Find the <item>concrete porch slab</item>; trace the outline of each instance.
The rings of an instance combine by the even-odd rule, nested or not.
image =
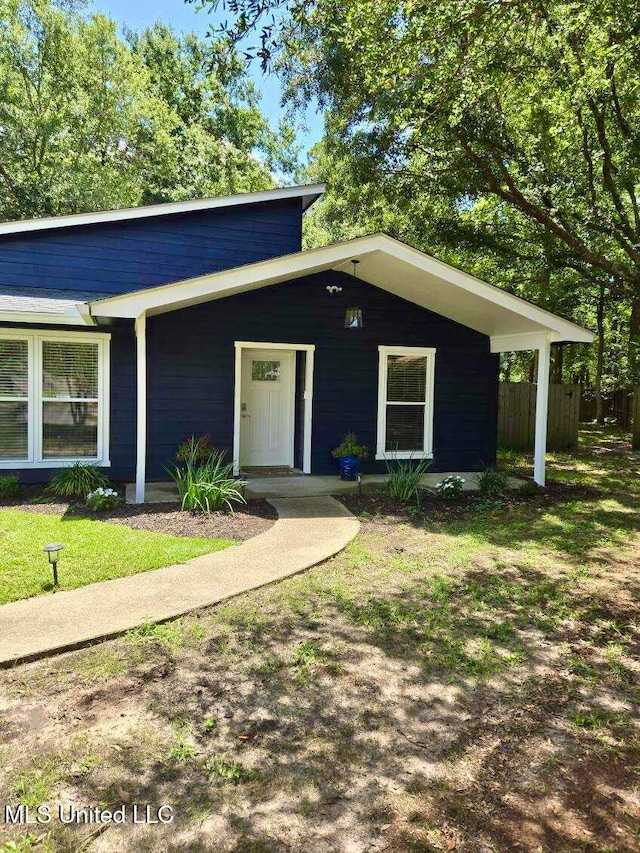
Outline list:
[[[266,476],[262,475],[254,477],[250,476],[245,478],[247,484],[245,493],[248,498],[282,498],[328,496],[356,492],[359,484],[353,481],[343,481],[337,476],[320,475]],[[175,502],[178,498],[175,484],[170,481],[160,483],[147,483],[146,488],[146,501],[152,503]],[[425,473],[421,479],[425,487],[432,488],[445,477],[454,474],[461,476],[465,481],[463,491],[477,491],[476,479],[478,472]],[[363,475],[362,480],[363,491],[381,490],[389,479],[387,473],[377,475]],[[128,484],[126,488],[126,501],[133,504],[135,497],[135,484]],[[519,488],[525,481],[511,476],[508,481],[510,488]]]

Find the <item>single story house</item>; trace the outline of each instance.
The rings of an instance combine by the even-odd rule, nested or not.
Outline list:
[[[478,470],[495,462],[498,354],[509,349],[539,351],[535,479],[543,484],[550,345],[557,341],[591,342],[591,332],[380,233],[303,252],[301,218],[325,187],[310,185],[193,201],[0,224],[0,469],[19,472],[24,482],[47,481],[55,469],[81,460],[108,468],[111,479],[136,481],[136,500],[144,501],[146,481],[163,480],[180,442],[190,435],[206,434],[233,459],[235,469],[285,467],[316,475],[338,471],[330,452],[349,430],[371,449],[364,471],[381,472],[392,458],[432,458],[432,471]]]

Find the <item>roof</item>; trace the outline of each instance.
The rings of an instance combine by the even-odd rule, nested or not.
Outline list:
[[[375,234],[191,279],[90,302],[88,308],[94,318],[136,317],[145,312],[150,315],[159,314],[329,270],[349,271],[351,259],[360,260],[357,277],[389,292],[491,337],[491,348],[495,351],[536,348],[541,334],[551,341],[591,342],[594,336],[590,331],[430,256],[384,234]]]
[[[0,236],[45,230],[82,226],[191,212],[299,198],[302,200],[302,210],[306,210],[325,190],[325,184],[312,184],[245,193],[179,202],[174,202],[105,211],[39,218],[0,223]]]

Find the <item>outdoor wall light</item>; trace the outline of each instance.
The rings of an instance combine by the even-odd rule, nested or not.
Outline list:
[[[361,308],[355,306],[351,306],[346,309],[345,313],[344,328],[347,329],[360,329],[364,327],[363,318],[363,313]],[[356,271],[359,260],[353,259],[351,262],[353,266],[353,271],[352,275],[354,279],[357,279]]]
[[[54,543],[45,546],[42,550],[47,554],[49,562],[52,566],[53,570],[53,578],[54,586],[57,587],[58,583],[57,564],[60,552],[65,547],[59,543]]]

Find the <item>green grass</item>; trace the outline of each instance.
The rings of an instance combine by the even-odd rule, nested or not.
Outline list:
[[[60,589],[72,589],[96,582],[135,574],[179,562],[233,545],[231,541],[216,539],[178,537],[161,533],[135,530],[124,525],[112,524],[90,519],[68,519],[60,515],[34,513],[3,508],[0,512],[0,604],[42,594],[52,589],[52,572],[41,547],[52,542],[64,543],[58,568]]]

